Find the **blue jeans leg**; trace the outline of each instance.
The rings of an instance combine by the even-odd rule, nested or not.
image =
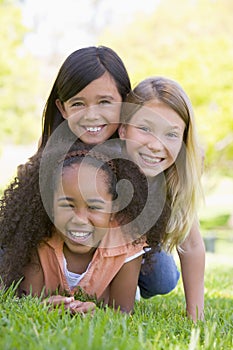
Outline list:
[[[138,284],[140,289],[140,293],[143,298],[149,298],[153,296],[158,295],[166,294],[173,290],[176,286],[180,277],[180,273],[177,268],[176,264],[172,255],[168,254],[163,251],[155,253],[152,257],[151,266],[148,267],[145,272],[140,272]]]

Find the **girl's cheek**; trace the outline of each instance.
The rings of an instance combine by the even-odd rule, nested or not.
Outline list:
[[[131,137],[129,138],[133,140],[131,141],[135,141],[140,142],[144,140],[145,139],[144,135],[141,135],[140,131],[139,133],[137,129],[133,129],[131,133],[130,134]]]
[[[168,149],[169,153],[173,159],[175,161],[178,156],[179,153],[181,149],[181,146],[177,145],[176,147],[171,147]]]

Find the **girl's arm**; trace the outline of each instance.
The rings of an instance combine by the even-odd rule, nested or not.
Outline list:
[[[43,270],[42,270],[39,258],[38,253],[39,252],[35,251],[34,252],[31,256],[31,260],[29,264],[24,268],[23,272],[24,278],[20,284],[19,287],[19,295],[23,294],[28,295],[32,293],[33,296],[37,296],[40,297],[42,292],[44,288],[44,277]]]
[[[21,283],[19,287],[19,293],[22,294],[29,295],[32,290],[32,296],[40,296],[44,288],[45,284],[43,271],[40,264],[39,258],[37,252],[33,255],[31,263],[24,269],[24,273],[25,277]],[[43,304],[51,305],[51,309],[54,308],[64,306],[65,309],[69,310],[71,314],[81,313],[82,314],[91,312],[92,314],[95,310],[96,306],[93,302],[84,302],[77,300],[72,296],[67,297],[62,295],[51,295],[53,296],[43,298]]]
[[[140,269],[141,268],[142,256],[140,256],[124,264],[112,281],[110,287],[110,292],[108,305],[117,309],[119,308],[123,312],[129,313],[133,311],[135,299],[137,284],[138,286],[138,281]]]
[[[195,321],[198,319],[204,320],[204,281],[205,259],[205,248],[203,240],[200,233],[198,222],[195,222],[192,227],[189,235],[181,246],[183,251],[177,251],[180,259],[182,276],[185,295],[186,303],[186,307],[187,315]]]

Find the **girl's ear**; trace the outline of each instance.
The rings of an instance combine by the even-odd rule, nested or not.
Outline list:
[[[64,107],[62,103],[59,99],[55,99],[57,100],[55,102],[57,107],[62,115],[63,118],[66,119],[68,118],[66,111],[65,112]]]
[[[118,131],[120,139],[125,140],[126,136],[126,126],[125,124],[121,124],[118,129]]]

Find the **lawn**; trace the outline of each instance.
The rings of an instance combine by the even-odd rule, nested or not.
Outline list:
[[[98,309],[94,316],[89,315],[85,317],[78,315],[72,317],[63,310],[61,314],[56,310],[48,311],[48,307],[41,304],[39,300],[34,298],[16,299],[12,291],[7,293],[0,292],[0,348],[6,350],[20,349],[35,350],[61,350],[65,349],[70,350],[74,349],[97,350],[128,350],[145,349],[149,350],[172,349],[180,350],[185,349],[192,350],[197,349],[222,350],[233,349],[233,291],[232,287],[233,263],[231,256],[225,256],[211,253],[207,254],[205,305],[205,322],[198,322],[196,325],[185,317],[184,306],[184,298],[181,280],[176,289],[167,296],[158,296],[148,300],[142,300],[136,303],[134,315],[130,316],[120,314],[109,309],[105,310]]]

